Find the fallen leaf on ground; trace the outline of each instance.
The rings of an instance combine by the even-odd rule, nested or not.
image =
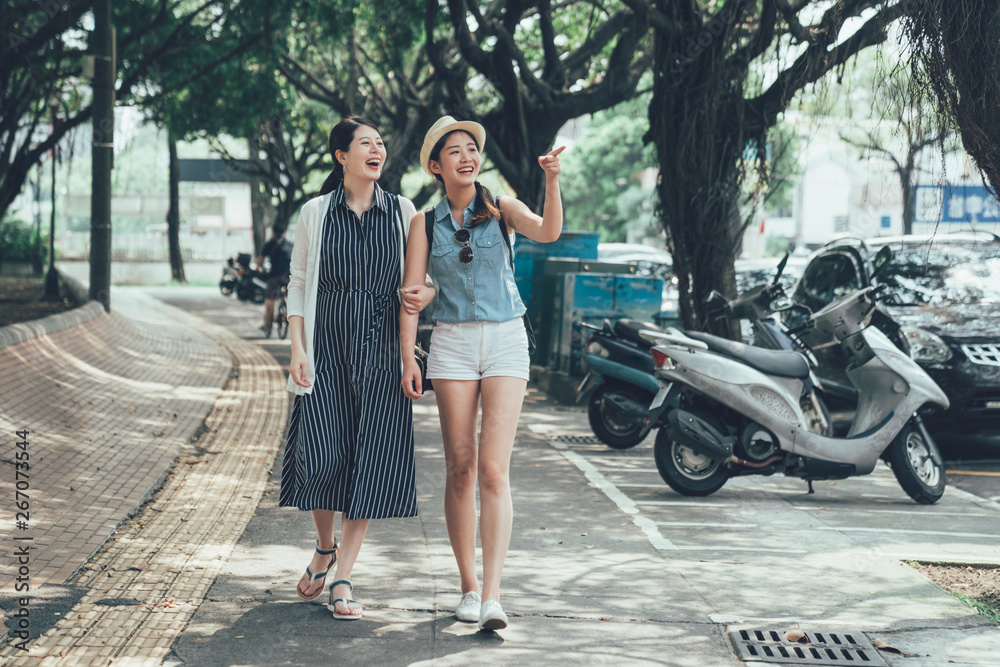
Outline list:
[[[790,630],[785,632],[785,636],[786,640],[793,642],[802,643],[807,643],[808,641],[806,634],[800,630]]]
[[[916,654],[907,653],[895,647],[890,645],[879,639],[875,639],[874,645],[877,649],[907,657],[915,657]]]

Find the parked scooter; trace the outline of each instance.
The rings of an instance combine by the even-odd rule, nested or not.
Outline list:
[[[262,278],[261,274],[251,267],[251,256],[247,253],[240,253],[234,258],[228,258],[223,267],[223,271],[219,286],[221,293],[225,296],[229,296],[235,293],[238,299],[244,301],[249,301],[256,304],[263,304],[265,300],[266,281]]]
[[[847,375],[859,394],[859,403],[849,431],[844,437],[833,437],[812,431],[799,402],[811,369],[802,353],[753,348],[707,334],[675,330],[642,332],[644,337],[656,343],[652,353],[662,386],[651,406],[653,416],[667,423],[658,433],[654,449],[657,466],[665,482],[680,494],[706,496],[720,489],[731,476],[784,474],[805,479],[812,492],[812,480],[840,479],[872,473],[880,456],[888,462],[902,488],[917,503],[932,504],[942,496],[946,485],[942,457],[917,412],[926,405],[948,408],[948,399],[932,378],[877,329],[868,325],[883,286],[862,288],[833,302],[811,316],[811,324],[836,339],[850,358]],[[875,256],[876,271],[887,264],[892,253],[887,246]]]
[[[612,326],[607,319],[601,328],[582,321],[581,327],[593,331],[583,353],[588,371],[578,389],[578,400],[592,387],[596,386],[590,397],[588,408],[588,419],[593,432],[603,442],[614,449],[625,449],[633,447],[643,440],[652,429],[663,424],[652,416],[649,405],[661,385],[654,375],[655,366],[650,355],[652,343],[639,335],[642,330],[666,331],[655,325],[623,317]],[[748,320],[754,332],[755,344],[761,347],[789,350],[798,349],[807,350],[790,335],[781,321],[770,318],[776,301],[785,296],[779,280],[787,260],[787,254],[779,264],[773,283],[752,288],[730,302],[714,291],[709,298],[709,306],[718,311],[720,317]],[[818,392],[819,385],[814,376],[812,384],[807,384],[804,411],[810,415],[810,428],[826,434],[831,430],[829,413]],[[790,303],[781,310],[797,308]]]
[[[653,374],[655,366],[650,355],[652,343],[640,336],[639,332],[644,330],[665,331],[655,325],[622,317],[613,325],[606,319],[602,328],[582,321],[581,326],[592,331],[583,356],[588,371],[577,390],[578,401],[593,387],[588,406],[588,419],[593,432],[602,442],[615,449],[627,449],[635,446],[645,438],[655,425],[650,415],[649,406],[660,386]]]

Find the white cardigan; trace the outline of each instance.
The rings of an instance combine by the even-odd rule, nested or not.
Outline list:
[[[315,377],[314,345],[313,344],[320,260],[324,226],[333,193],[329,193],[312,199],[304,204],[298,219],[291,260],[287,300],[288,316],[303,316],[307,359],[307,378],[310,383],[309,387],[298,386],[289,375],[287,386],[288,391],[299,395],[311,393]],[[400,256],[400,285],[403,277],[403,256],[411,222],[416,212],[415,205],[406,198],[398,196],[402,222],[402,246]],[[391,215],[394,223],[398,222],[393,211]]]

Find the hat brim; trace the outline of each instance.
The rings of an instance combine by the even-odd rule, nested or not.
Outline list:
[[[464,131],[469,133],[476,141],[481,152],[485,148],[486,134],[484,127],[475,121],[454,121],[438,127],[432,128],[425,137],[420,154],[421,166],[428,175],[434,177],[434,173],[430,169],[429,164],[431,151],[441,138],[455,131]]]

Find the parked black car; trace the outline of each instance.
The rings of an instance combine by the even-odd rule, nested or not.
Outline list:
[[[927,371],[948,395],[951,408],[928,416],[927,423],[941,430],[1000,432],[1000,236],[978,233],[940,234],[933,236],[909,236],[863,240],[841,238],[813,254],[792,293],[793,300],[815,311],[838,297],[872,283],[872,259],[881,247],[888,244],[894,253],[889,266],[881,272],[874,283],[883,283],[889,288],[871,320]],[[831,345],[813,330],[800,334],[817,356],[821,380],[828,396],[852,401],[855,395],[846,375],[846,358],[838,345]]]

